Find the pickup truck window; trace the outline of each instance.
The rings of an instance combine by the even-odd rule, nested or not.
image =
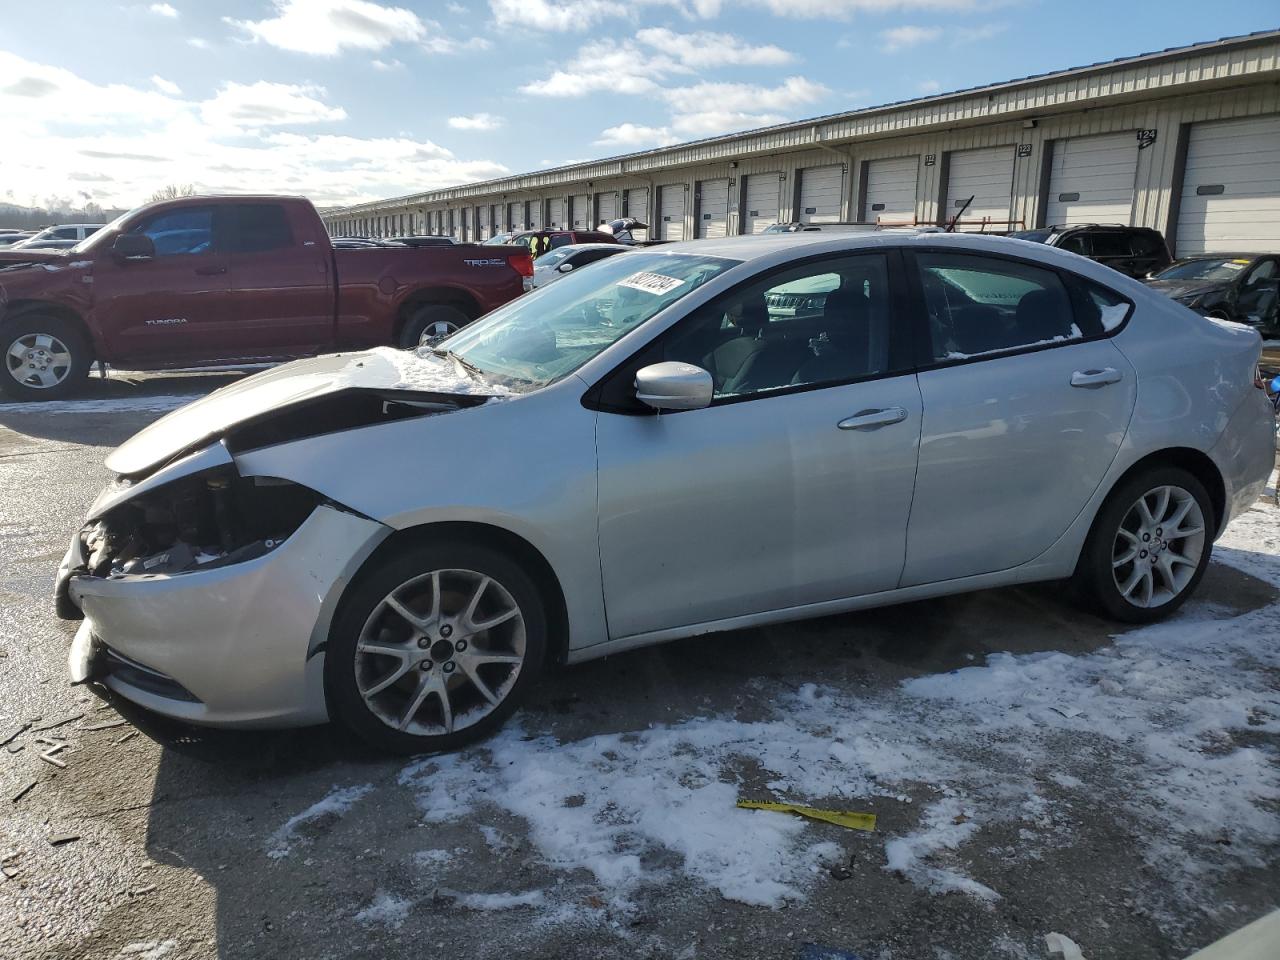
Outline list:
[[[152,239],[157,257],[210,253],[213,246],[213,209],[209,207],[175,209],[159,214],[142,223],[130,232],[144,234]]]
[[[229,212],[226,242],[222,245],[228,253],[254,253],[292,247],[294,242],[287,216],[283,207],[276,204],[236,204]]]

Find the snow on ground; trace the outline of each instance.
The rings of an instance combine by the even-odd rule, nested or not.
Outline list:
[[[378,891],[369,905],[355,914],[355,920],[370,925],[381,925],[397,928],[401,926],[407,918],[414,904],[413,901],[382,891]]]
[[[269,858],[280,859],[288,856],[295,841],[299,839],[300,832],[307,828],[315,829],[342,816],[359,800],[374,789],[371,784],[340,788],[336,786],[319,801],[289,819],[270,836],[267,851]]]
[[[40,414],[64,415],[169,412],[194,401],[207,394],[201,393],[170,395],[154,395],[90,399],[79,399],[0,403],[0,415],[17,414],[31,415]]]
[[[1201,885],[1229,867],[1262,865],[1280,841],[1280,765],[1255,743],[1257,734],[1280,734],[1280,693],[1273,681],[1280,662],[1279,604],[1235,617],[1201,597],[1169,623],[1126,631],[1111,646],[1093,653],[993,654],[981,665],[906,681],[894,689],[857,695],[809,683],[793,690],[759,680],[751,698],[772,704],[774,716],[746,723],[725,714],[563,743],[547,736],[526,740],[518,721],[471,751],[414,762],[400,774],[428,823],[516,816],[527,824],[529,842],[544,863],[565,873],[561,897],[581,896],[569,889],[586,870],[612,911],[628,911],[647,889],[691,878],[730,899],[771,909],[805,896],[823,864],[839,856],[846,835],[792,816],[736,808],[738,796],[880,812],[921,797],[913,829],[881,837],[886,868],[924,889],[993,900],[1003,896],[997,880],[974,875],[967,852],[989,827],[1006,826],[1022,840],[1013,857],[1038,858],[1038,848],[1071,845],[1070,828],[1058,805],[1104,810],[1131,830],[1147,863],[1164,881],[1146,894],[1166,918],[1205,908]],[[1262,502],[1233,525],[1216,549],[1221,561],[1280,586],[1280,509]],[[565,915],[568,901],[548,894],[526,904],[545,908],[545,918]]]

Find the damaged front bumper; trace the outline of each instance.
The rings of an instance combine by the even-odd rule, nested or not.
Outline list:
[[[217,464],[219,483],[234,466],[225,452],[210,447],[131,487],[109,487],[89,514],[91,523],[75,536],[60,570],[55,594],[60,616],[85,617],[69,653],[69,671],[74,682],[97,680],[121,696],[158,713],[198,724],[253,727],[298,726],[327,721],[323,676],[324,649],[332,616],[345,586],[374,548],[391,532],[389,527],[319,499],[296,527],[280,539],[233,545],[219,557],[214,549],[192,550],[182,540],[160,553],[126,559],[104,559],[87,554],[103,524],[121,526],[122,507],[137,516],[152,516],[167,492],[209,476],[209,463]],[[131,548],[112,542],[123,557]],[[134,500],[149,505],[145,510],[129,506]]]

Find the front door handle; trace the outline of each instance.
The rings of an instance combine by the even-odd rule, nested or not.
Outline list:
[[[907,418],[907,411],[900,407],[890,407],[882,409],[865,410],[838,422],[837,427],[842,430],[849,430],[872,429],[901,422]]]
[[[218,265],[214,266],[203,266],[195,268],[195,274],[202,276],[210,276],[221,275],[227,273],[227,267],[224,265]]]
[[[1108,367],[1107,368],[1076,371],[1071,376],[1070,383],[1072,387],[1085,388],[1098,387],[1118,382],[1122,379],[1122,374],[1116,369]]]

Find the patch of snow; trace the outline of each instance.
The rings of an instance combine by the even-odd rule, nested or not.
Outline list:
[[[500,911],[520,908],[541,907],[545,902],[545,896],[541,890],[534,890],[523,893],[456,894],[455,903],[459,908],[477,911]]]
[[[421,868],[442,866],[453,861],[455,853],[444,849],[421,850],[413,855],[414,864]]]
[[[142,941],[129,944],[121,949],[118,956],[132,960],[160,960],[171,955],[179,946],[175,939],[162,940]]]
[[[774,715],[746,723],[722,714],[564,743],[548,736],[526,740],[517,723],[470,751],[414,762],[400,774],[427,821],[443,822],[493,810],[525,820],[530,846],[553,869],[589,872],[611,911],[623,911],[645,887],[691,878],[732,900],[772,908],[804,896],[825,862],[855,840],[837,828],[775,813],[737,809],[744,766],[764,773],[770,799],[873,812],[920,797],[916,824],[884,839],[885,866],[928,891],[955,892],[989,903],[1003,895],[997,879],[972,876],[985,829],[1004,825],[1021,841],[1009,856],[1033,859],[1063,842],[1055,808],[1087,789],[1089,802],[1132,831],[1142,857],[1162,883],[1144,893],[1171,921],[1204,908],[1203,888],[1219,870],[1264,866],[1280,838],[1280,768],[1253,738],[1280,733],[1280,691],[1271,679],[1280,667],[1275,621],[1279,603],[1236,617],[1207,598],[1193,600],[1171,621],[1119,634],[1112,645],[1092,653],[991,654],[984,662],[943,674],[917,677],[888,690],[849,693],[810,682],[791,691],[762,680],[753,683],[752,700],[770,705]],[[1280,586],[1280,509],[1261,502],[1232,525],[1215,549],[1220,561]],[[1070,794],[1043,794],[1052,785]]]
[[[24,414],[104,414],[169,412],[199,399],[204,394],[185,394],[181,395],[156,395],[92,399],[80,399],[0,403],[0,415],[13,413]]]
[[[423,349],[415,351],[402,350],[383,346],[368,352],[377,360],[389,363],[399,378],[392,388],[461,395],[504,396],[512,393],[509,389],[488,379],[479,379],[471,375],[458,362]]]
[[[518,846],[518,840],[490,825],[480,824],[479,829],[485,839],[487,845],[491,851],[497,854],[506,854]]]
[[[414,902],[379,889],[369,905],[355,914],[355,919],[364,924],[398,928],[406,921]]]
[[[335,787],[319,801],[289,819],[270,836],[267,854],[271,859],[280,859],[287,856],[300,828],[325,818],[336,818],[342,816],[360,799],[373,790],[372,783],[344,788]]]

